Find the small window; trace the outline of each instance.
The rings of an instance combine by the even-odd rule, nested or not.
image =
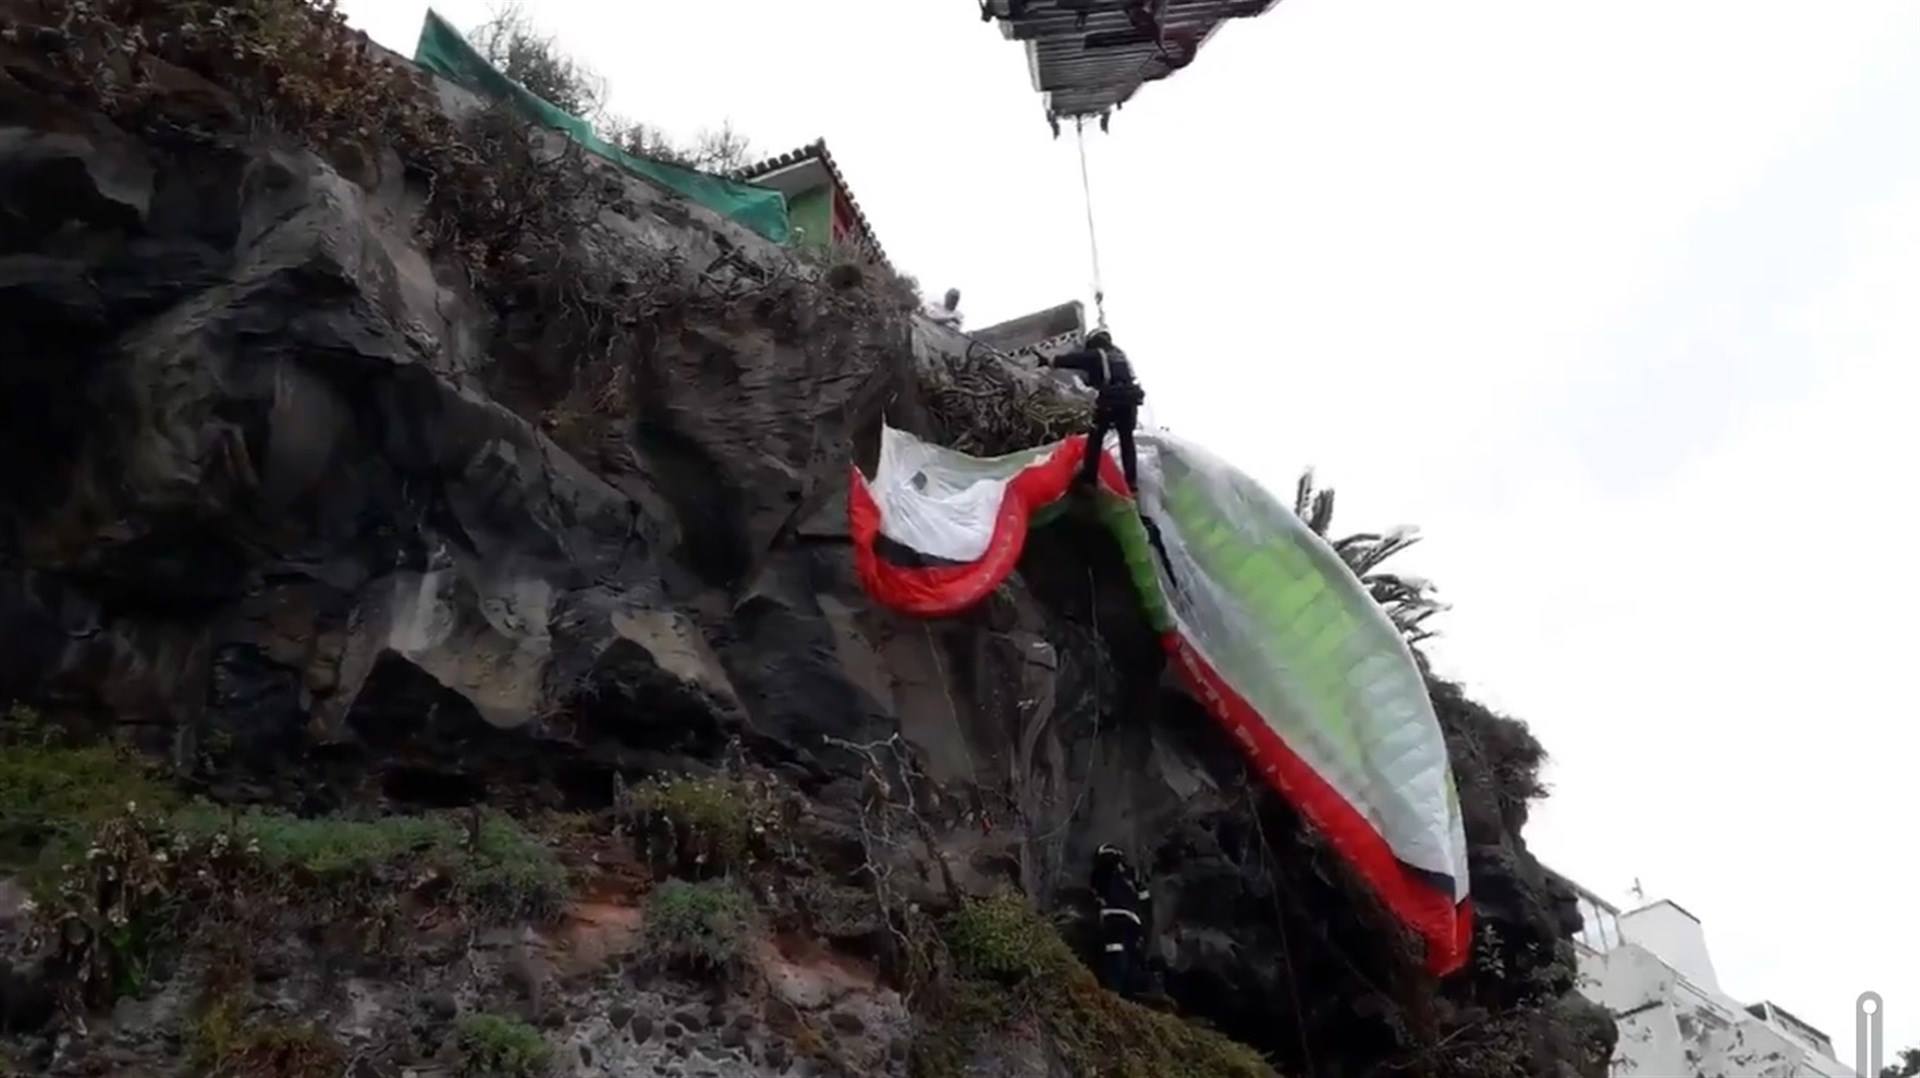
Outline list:
[[[1582,895],[1577,902],[1581,919],[1581,928],[1578,936],[1581,943],[1592,950],[1601,951],[1606,949],[1598,931],[1597,913],[1593,902]]]
[[[1581,895],[1577,901],[1582,924],[1577,938],[1581,944],[1596,952],[1606,952],[1619,945],[1621,941],[1617,916],[1613,911],[1586,895]]]
[[[1620,929],[1617,915],[1611,910],[1600,906],[1598,916],[1601,935],[1604,941],[1603,950],[1618,946],[1621,942]]]

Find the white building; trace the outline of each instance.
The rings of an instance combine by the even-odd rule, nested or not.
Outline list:
[[[1838,1061],[1830,1037],[1767,1000],[1743,1006],[1721,991],[1699,919],[1676,903],[1664,899],[1625,913],[1570,882],[1579,902],[1583,928],[1575,940],[1579,961],[1579,991],[1613,1013],[1620,1033],[1610,1072],[1616,1078],[1858,1078],[1854,1069]]]

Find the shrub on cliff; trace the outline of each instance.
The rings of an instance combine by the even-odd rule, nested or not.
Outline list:
[[[352,905],[368,901],[379,893],[418,888],[433,880],[443,889],[442,902],[488,920],[539,918],[554,914],[566,891],[566,873],[550,850],[511,819],[495,812],[449,813],[356,820],[325,817],[306,819],[281,812],[257,810],[235,816],[203,804],[179,812],[171,825],[190,842],[226,837],[255,853],[263,867],[293,886],[325,891]]]
[[[224,3],[149,3],[138,0],[21,0],[10,7],[21,21],[7,29],[8,38],[40,49],[92,94],[92,102],[122,122],[138,127],[160,119],[152,112],[168,81],[165,67],[195,72],[233,93],[237,107],[250,109],[325,149],[378,138],[391,139],[405,151],[426,152],[449,138],[450,128],[414,71],[381,60],[360,33],[348,28],[335,0],[234,0]],[[211,134],[176,130],[175,137]]]
[[[780,825],[770,785],[731,778],[686,776],[675,778],[654,778],[617,790],[614,808],[618,826],[634,835],[650,864],[663,873],[696,879],[740,871],[768,858]]]
[[[753,149],[748,139],[737,132],[728,124],[700,132],[691,143],[682,143],[674,140],[658,129],[645,124],[615,121],[612,125],[613,141],[629,154],[722,176],[736,172],[753,163]]]
[[[470,1014],[459,1019],[455,1027],[455,1049],[458,1059],[458,1074],[463,1078],[537,1078],[550,1072],[553,1058],[552,1049],[536,1030],[519,1021],[490,1014]]]
[[[695,973],[727,974],[740,966],[747,958],[754,918],[752,901],[738,885],[728,881],[690,882],[678,879],[665,881],[649,896],[642,948],[649,957],[667,967]]]
[[[552,187],[559,169],[516,179],[511,173],[516,159],[483,129],[464,129],[444,115],[429,78],[411,65],[393,62],[347,25],[334,0],[233,0],[223,3],[146,3],[139,0],[17,0],[0,10],[0,45],[32,50],[50,67],[47,81],[161,145],[216,142],[259,119],[300,139],[349,170],[377,158],[378,147],[390,145],[413,175],[426,179],[429,198],[423,226],[437,250],[458,255],[478,272],[498,264],[525,233],[547,226],[545,215],[527,213],[540,205],[565,206]],[[194,74],[226,93],[227,131],[205,129],[221,111],[213,108],[187,119],[168,112],[169,99]]]
[[[85,847],[87,837],[99,825],[131,804],[165,811],[180,802],[179,793],[152,775],[146,762],[109,744],[66,745],[58,730],[44,723],[32,709],[15,705],[0,724],[0,867],[27,868],[30,888],[44,893],[56,882],[60,866],[74,861]]]
[[[601,115],[608,91],[603,77],[559,48],[551,37],[538,32],[522,6],[516,3],[496,9],[492,17],[465,35],[473,45],[493,66],[535,95],[571,115],[593,122]]]
[[[346,1055],[338,1042],[314,1025],[273,1020],[248,1020],[245,1001],[237,995],[223,995],[209,1002],[194,1027],[190,1055],[194,1072],[214,1078],[336,1078],[347,1065]]]
[[[45,924],[69,1006],[99,1005],[144,988],[157,959],[201,932],[245,961],[248,933],[280,931],[289,923],[348,929],[366,946],[385,938],[403,902],[436,907],[482,923],[552,914],[565,893],[566,875],[551,851],[509,819],[498,815],[397,817],[374,820],[300,819],[278,811],[232,814],[198,804],[171,815],[128,807],[93,831],[83,851],[60,874],[46,905]]]

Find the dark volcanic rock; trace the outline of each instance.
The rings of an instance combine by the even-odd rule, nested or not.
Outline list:
[[[556,442],[558,394],[576,365],[548,309],[480,295],[418,240],[424,192],[389,161],[349,180],[318,155],[250,124],[184,143],[145,139],[8,79],[0,83],[0,348],[0,444],[15,463],[0,483],[0,698],[53,702],[139,730],[211,793],[316,811],[352,805],[453,808],[485,800],[603,808],[621,776],[712,768],[733,744],[811,797],[803,822],[824,870],[854,880],[864,859],[855,822],[870,761],[845,746],[899,744],[921,815],[959,887],[982,892],[1011,879],[1049,909],[1080,909],[1092,849],[1116,841],[1153,869],[1155,967],[1180,1007],[1321,1076],[1374,1073],[1457,1027],[1468,1005],[1492,1010],[1536,1057],[1611,1041],[1611,1024],[1570,997],[1567,905],[1519,839],[1539,747],[1447,686],[1435,687],[1461,779],[1484,942],[1475,971],[1443,987],[1417,973],[1417,957],[1285,807],[1246,780],[1239,756],[1193,703],[1167,687],[1116,550],[1099,527],[1071,517],[1034,535],[1017,578],[967,618],[911,622],[872,607],[856,583],[842,524],[847,462],[870,452],[879,411],[912,426],[919,418],[910,323],[898,312],[848,309],[755,237],[638,181],[599,171],[620,197],[596,212],[574,246],[599,267],[682,266],[691,275],[744,261],[734,299],[666,303],[612,346],[625,386],[591,444]],[[0,1007],[9,1026],[33,1025],[47,1009],[32,979],[0,966]],[[832,942],[875,948],[885,929],[857,913],[814,927]],[[905,894],[936,909],[948,896],[923,864],[899,874]],[[667,1041],[707,1024],[691,1009],[658,1024]],[[657,1020],[626,1009],[612,1021],[647,1043]],[[848,1037],[870,1027],[838,1010],[832,1027]]]

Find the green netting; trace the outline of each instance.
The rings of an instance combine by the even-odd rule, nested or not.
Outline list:
[[[784,196],[776,191],[634,156],[601,139],[588,122],[568,114],[535,95],[490,64],[466,40],[461,33],[430,9],[425,18],[414,60],[427,69],[467,89],[493,99],[510,101],[522,114],[543,125],[566,134],[586,148],[637,175],[669,189],[748,228],[773,242],[785,244],[790,240],[791,228]]]

